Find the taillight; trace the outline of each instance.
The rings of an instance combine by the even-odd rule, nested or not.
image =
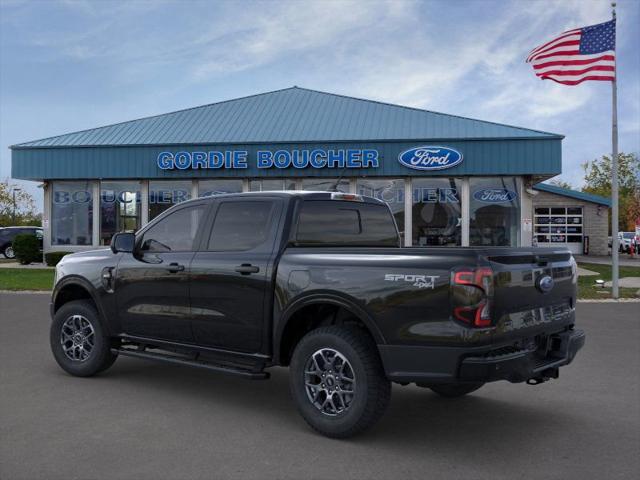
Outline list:
[[[470,326],[482,328],[491,326],[492,322],[491,313],[491,304],[493,296],[493,272],[491,268],[487,267],[480,267],[473,269],[457,269],[452,272],[451,281],[453,287],[453,300],[454,304],[453,313],[454,318]]]

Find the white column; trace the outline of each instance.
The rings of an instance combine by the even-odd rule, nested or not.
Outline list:
[[[192,179],[191,192],[191,198],[198,198],[198,193],[199,195],[198,188],[198,180],[196,179]]]
[[[244,178],[243,180],[242,178],[242,191],[245,192],[249,192],[249,180],[248,178]]]
[[[408,247],[412,246],[412,212],[413,202],[412,181],[411,177],[406,177],[404,182],[405,194],[404,203],[405,207],[404,218],[405,223],[404,228],[404,245]]]
[[[92,232],[92,245],[95,247],[99,246],[100,242],[100,216],[101,212],[100,205],[100,181],[98,180],[92,182],[92,201],[93,209]]]
[[[53,182],[45,182],[43,185],[43,244],[43,250],[45,253],[51,250],[52,226],[51,218],[52,210],[52,194]]]
[[[141,227],[145,226],[149,221],[149,180],[142,180],[140,189],[141,199],[140,206],[141,204],[141,217],[140,219]]]
[[[519,245],[525,247],[532,246],[533,228],[533,197],[526,192],[524,182],[522,177],[518,177],[517,181],[518,189],[518,193],[520,200],[520,232]]]
[[[469,177],[462,178],[461,206],[461,240],[462,246],[469,246],[470,230],[470,186]]]

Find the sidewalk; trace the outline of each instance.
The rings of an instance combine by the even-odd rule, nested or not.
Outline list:
[[[43,263],[34,263],[27,265],[22,265],[18,262],[0,262],[0,268],[21,269],[53,269],[56,267],[50,267]]]
[[[612,259],[610,256],[581,255],[580,255],[574,255],[576,262],[581,263],[591,263],[596,264],[611,265]],[[625,266],[640,267],[640,259],[637,255],[632,258],[627,254],[619,254],[619,266]]]

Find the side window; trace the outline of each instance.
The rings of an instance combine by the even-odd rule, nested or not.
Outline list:
[[[336,201],[316,201],[312,200],[302,202],[297,222],[296,244],[301,245],[388,246],[398,246],[399,238],[394,219],[387,205]]]
[[[244,251],[253,249],[269,241],[270,220],[274,209],[274,201],[236,201],[222,202],[218,209],[208,243],[208,251]]]
[[[170,214],[151,227],[144,233],[140,249],[144,252],[178,252],[193,251],[196,235],[204,213],[206,208],[205,204],[196,206],[184,208]]]

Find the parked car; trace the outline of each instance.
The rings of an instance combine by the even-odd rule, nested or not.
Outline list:
[[[619,232],[619,246],[620,252],[629,253],[631,244],[635,237],[635,232]]]
[[[13,226],[9,227],[0,228],[0,251],[4,256],[5,258],[12,259],[16,257],[13,248],[13,241],[16,236],[20,234],[31,234],[36,235],[39,241],[41,250],[42,250],[43,230],[39,227]]]
[[[558,377],[559,367],[570,363],[584,343],[584,332],[574,328],[577,284],[576,263],[567,249],[487,247],[473,248],[426,247],[402,248],[393,215],[386,203],[358,195],[324,192],[258,192],[194,199],[173,207],[136,233],[117,233],[108,249],[66,255],[57,266],[51,309],[50,345],[57,363],[73,376],[90,376],[108,369],[120,355],[198,367],[251,379],[267,379],[269,366],[290,366],[290,391],[301,416],[314,430],[331,437],[348,437],[369,427],[380,418],[389,403],[392,382],[424,386],[444,397],[458,397],[477,390],[487,382],[503,380],[536,384]]]

